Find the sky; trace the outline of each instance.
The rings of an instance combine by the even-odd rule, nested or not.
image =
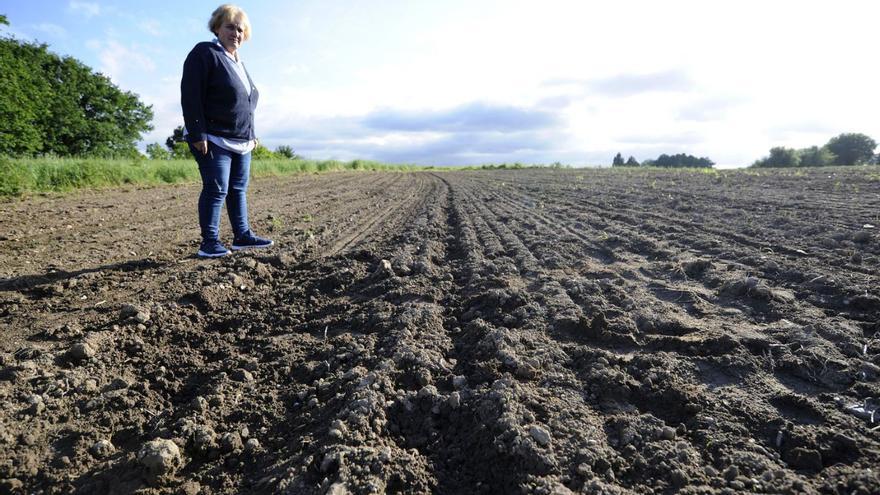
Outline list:
[[[722,167],[748,166],[775,146],[800,148],[822,144],[842,132],[862,132],[880,141],[876,26],[880,15],[880,2],[849,0],[826,1],[544,0],[298,0],[278,1],[263,0],[237,3],[248,13],[254,33],[239,52],[260,93],[255,126],[261,142],[272,149],[285,144],[309,159],[362,159],[436,165],[503,163],[608,165],[616,153],[642,160],[679,152],[708,157]],[[178,87],[185,56],[196,43],[214,38],[206,24],[218,1],[0,0],[0,11],[10,22],[0,33],[48,44],[52,52],[77,58],[154,107],[154,128],[139,145],[164,141],[182,121]]]

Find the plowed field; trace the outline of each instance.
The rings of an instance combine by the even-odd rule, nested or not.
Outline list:
[[[873,167],[800,171],[692,173],[601,170],[508,170],[443,173],[341,173],[254,181],[249,209],[256,232],[275,238],[276,248],[213,260],[197,260],[196,186],[84,193],[3,203],[0,225],[0,492],[25,493],[741,493],[880,494],[880,375],[880,171]]]

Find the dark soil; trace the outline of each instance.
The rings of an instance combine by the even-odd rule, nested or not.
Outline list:
[[[880,494],[880,410],[880,305],[880,171],[873,167],[798,171],[697,173],[590,170],[534,170],[436,173],[353,173],[256,180],[250,192],[254,230],[277,240],[277,248],[211,260],[198,260],[195,186],[84,193],[3,203],[0,221],[0,492],[21,493],[691,493]]]

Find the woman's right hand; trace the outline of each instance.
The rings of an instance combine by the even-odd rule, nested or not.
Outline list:
[[[208,151],[208,145],[207,141],[199,141],[193,143],[193,147],[199,152],[203,155],[207,155]]]

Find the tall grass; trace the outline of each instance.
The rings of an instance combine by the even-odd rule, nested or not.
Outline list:
[[[92,189],[133,185],[152,185],[196,182],[200,180],[198,168],[194,160],[107,159],[87,158],[16,158],[0,157],[0,197],[18,196],[30,193],[55,192],[67,192],[79,189]],[[314,173],[340,171],[406,171],[425,170],[431,168],[412,165],[395,165],[363,160],[347,162],[331,160],[283,159],[253,160],[251,167],[253,177],[277,176],[301,173]]]

